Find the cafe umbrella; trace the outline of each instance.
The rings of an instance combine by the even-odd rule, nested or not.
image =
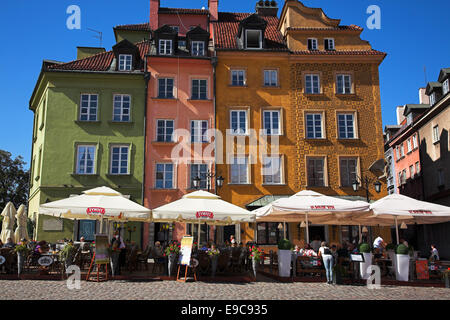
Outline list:
[[[27,228],[27,214],[25,205],[21,204],[23,205],[20,205],[17,211],[16,217],[17,221],[17,227],[15,231],[15,236],[16,242],[22,241],[20,240],[23,239],[28,239],[29,238]]]
[[[1,214],[3,216],[2,229],[0,236],[1,242],[6,243],[9,237],[10,238],[11,238],[14,243],[15,238],[14,235],[14,229],[15,217],[17,213],[13,203],[12,202],[8,202],[5,207]]]

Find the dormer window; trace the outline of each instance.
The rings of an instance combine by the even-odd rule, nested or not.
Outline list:
[[[443,94],[446,95],[450,90],[450,83],[449,85],[450,79],[446,79],[443,83]]]
[[[312,51],[317,50],[318,50],[318,42],[316,38],[309,38],[308,41],[308,50]]]
[[[204,56],[205,54],[205,49],[204,51],[205,43],[202,41],[192,41],[191,46],[191,54],[194,56]]]
[[[126,54],[120,54],[119,57],[119,71],[131,71],[132,69],[132,55]]]
[[[434,92],[429,96],[430,102],[430,104],[431,106],[435,104],[436,100],[436,93]]]
[[[262,49],[262,31],[260,30],[247,30],[249,29],[245,30],[246,36],[246,48],[249,49]]]
[[[330,51],[335,50],[335,43],[334,38],[327,38],[324,40],[324,44],[325,50]]]
[[[179,31],[179,26],[171,26],[171,27],[178,35]]]
[[[159,42],[159,54],[162,55],[171,55],[172,53],[172,40],[160,39]]]

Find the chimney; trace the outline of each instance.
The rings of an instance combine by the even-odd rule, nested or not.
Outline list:
[[[208,7],[210,14],[210,21],[217,21],[218,19],[218,0],[208,0]]]
[[[396,110],[397,116],[397,125],[401,125],[402,123],[405,119],[404,115],[403,115],[405,108],[405,106],[398,106]]]
[[[155,30],[159,28],[158,13],[160,5],[160,0],[150,0],[150,28],[153,30]]]
[[[422,104],[430,104],[429,97],[430,96],[426,95],[426,88],[419,88],[419,103]]]
[[[276,17],[278,12],[278,6],[276,1],[272,0],[273,1],[267,0],[259,0],[256,4],[255,11],[258,15],[263,16],[272,16]]]

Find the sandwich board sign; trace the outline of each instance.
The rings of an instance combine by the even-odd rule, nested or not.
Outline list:
[[[179,263],[182,265],[190,265],[191,255],[192,254],[193,238],[192,236],[184,236],[181,241],[181,245],[179,257]]]

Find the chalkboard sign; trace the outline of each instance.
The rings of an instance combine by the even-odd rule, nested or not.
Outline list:
[[[100,234],[96,234],[95,237],[95,264],[108,264],[110,256],[109,255],[109,243],[108,236],[106,235]]]
[[[365,262],[364,255],[361,253],[353,253],[351,254],[350,255],[350,260],[353,262],[360,262],[364,263]]]
[[[193,243],[193,237],[191,236],[186,236],[182,238],[181,242],[181,246],[179,254],[179,263],[182,265],[190,265],[191,256]]]

